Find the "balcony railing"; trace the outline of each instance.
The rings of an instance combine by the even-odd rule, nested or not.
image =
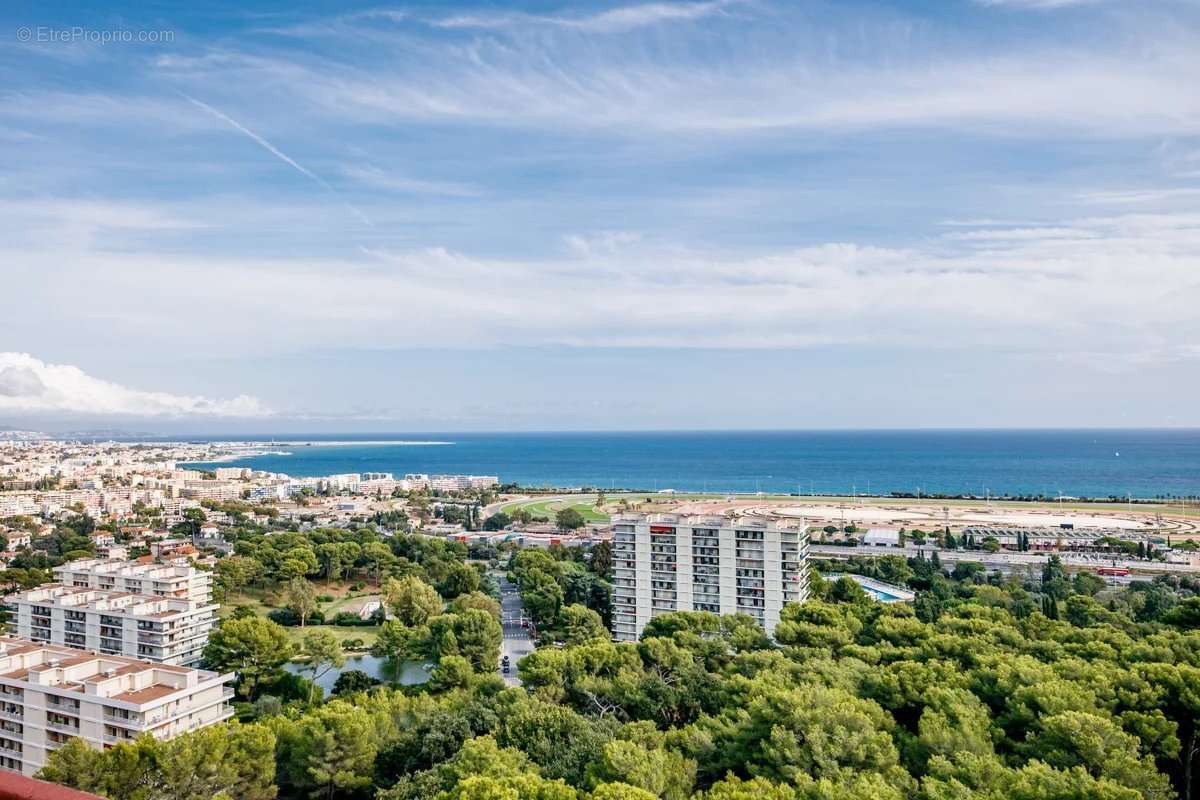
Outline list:
[[[103,717],[105,722],[128,728],[141,728],[143,724],[141,719],[134,717],[126,717],[117,715],[107,708],[104,710]]]
[[[68,709],[76,714],[79,709],[79,701],[72,699],[64,698],[54,695],[47,695],[47,704],[50,708],[61,709]]]

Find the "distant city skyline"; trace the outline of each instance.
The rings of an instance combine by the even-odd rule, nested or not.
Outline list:
[[[150,433],[1044,427],[1200,427],[1200,92],[1200,6],[1175,0],[979,0],[791,3],[773,0],[393,4],[224,0],[195,7],[164,2],[9,6],[0,11],[0,428],[115,429]]]

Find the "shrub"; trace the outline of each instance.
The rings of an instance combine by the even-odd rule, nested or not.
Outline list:
[[[270,620],[286,627],[293,627],[300,626],[300,617],[291,609],[281,608],[270,611],[267,616]],[[307,617],[306,624],[311,625],[317,625],[326,623],[323,613],[319,610],[315,610]]]
[[[252,707],[254,718],[260,718],[270,716],[275,716],[281,714],[283,709],[283,704],[279,697],[271,695],[263,695],[254,702]]]
[[[347,670],[339,675],[332,689],[332,695],[344,695],[367,690],[381,682],[377,679],[371,677],[361,670]]]

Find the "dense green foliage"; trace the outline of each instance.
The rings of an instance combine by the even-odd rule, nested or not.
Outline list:
[[[1028,580],[1004,579],[967,564],[947,574],[931,562],[886,560],[849,564],[905,583],[921,591],[915,605],[873,603],[852,580],[815,581],[813,601],[786,607],[773,642],[748,618],[684,612],[654,618],[638,643],[612,643],[593,625],[595,612],[567,598],[593,577],[582,559],[541,551],[520,551],[510,567],[543,623],[565,637],[565,647],[544,646],[518,664],[523,688],[506,688],[494,670],[497,624],[491,598],[473,593],[435,610],[431,587],[415,580],[388,582],[386,596],[405,620],[388,624],[400,648],[422,648],[438,661],[429,684],[403,689],[375,685],[363,675],[341,680],[335,697],[322,701],[319,694],[256,707],[260,719],[239,729],[273,741],[274,759],[264,763],[282,797],[378,800],[851,800],[1156,800],[1187,796],[1200,726],[1200,606],[1191,586],[1165,580],[1117,591],[1087,575],[1068,575],[1054,559]],[[145,741],[83,756],[75,746],[55,752],[45,774],[73,785],[103,789],[114,800],[158,798],[196,761],[186,743],[212,733],[204,730],[143,755]],[[283,647],[265,620],[228,621],[217,639],[228,666],[270,663]],[[258,782],[235,788],[248,775],[243,748],[209,745],[202,774],[210,796],[265,797]],[[315,638],[305,644],[315,673],[337,659],[334,647]]]
[[[217,566],[218,583],[224,591],[237,592],[249,586],[286,583],[297,577],[334,581],[355,578],[381,585],[387,576],[414,576],[436,587],[446,599],[481,588],[482,579],[478,571],[465,564],[468,549],[464,543],[401,533],[388,534],[369,526],[360,526],[353,529],[319,528],[308,531],[269,531],[243,528],[228,534],[234,540],[235,557],[221,559]]]
[[[49,570],[71,559],[94,556],[95,544],[89,536],[98,529],[93,519],[85,513],[62,513],[50,528],[44,528],[40,522],[31,517],[17,516],[0,518],[0,535],[7,547],[8,538],[2,535],[8,530],[31,534],[31,546],[21,548],[10,559],[0,578],[0,585],[7,590],[27,588],[50,580]],[[118,533],[114,525],[106,525],[103,529],[113,533],[118,540],[127,538]]]
[[[274,751],[277,745],[276,735],[267,725],[239,725],[234,724],[203,729],[168,742],[162,742],[146,735],[131,744],[122,744],[104,751],[94,749],[77,738],[55,751],[41,774],[43,778],[119,800],[268,800],[276,796]]]
[[[601,564],[587,562],[588,553],[580,548],[565,548],[556,546],[547,550],[527,549],[516,552],[510,561],[510,574],[519,585],[524,606],[536,625],[541,642],[576,642],[585,640],[593,635],[607,635],[605,626],[611,623],[611,587],[605,578],[611,556]],[[596,573],[595,566],[603,566],[605,572]],[[601,552],[608,554],[607,544]],[[592,635],[582,635],[590,630]]]

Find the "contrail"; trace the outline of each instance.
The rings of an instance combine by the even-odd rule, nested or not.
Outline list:
[[[333,195],[344,205],[367,225],[373,226],[371,220],[361,211],[340,196],[335,188],[322,178],[300,164],[277,148],[267,140],[219,110],[180,91],[182,97],[206,112],[223,121],[248,137],[279,159],[315,182]]]

